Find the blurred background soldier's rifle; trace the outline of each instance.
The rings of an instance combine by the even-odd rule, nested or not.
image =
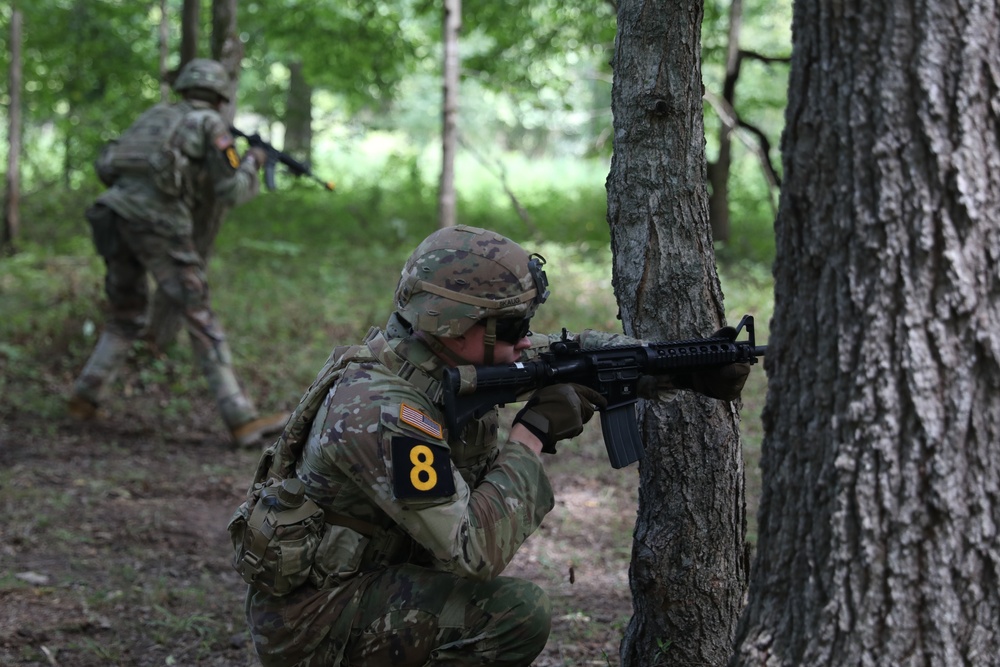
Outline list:
[[[275,170],[278,163],[285,165],[295,177],[306,176],[320,184],[326,189],[331,191],[335,189],[334,183],[330,181],[324,181],[313,173],[309,165],[298,160],[277,149],[262,139],[258,133],[249,135],[230,125],[230,129],[234,136],[241,137],[247,140],[250,146],[263,149],[267,155],[264,167],[265,183],[268,190],[275,190]]]

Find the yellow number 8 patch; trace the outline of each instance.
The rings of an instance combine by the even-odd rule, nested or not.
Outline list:
[[[225,150],[225,154],[231,167],[235,169],[239,168],[241,161],[235,149],[231,146]]]
[[[443,498],[453,495],[455,491],[448,449],[442,446],[426,443],[411,437],[400,436],[392,439],[391,446],[394,494],[396,498]]]
[[[428,446],[420,444],[413,447],[410,451],[410,460],[413,465],[410,474],[411,484],[419,491],[431,491],[437,484],[438,477],[437,473],[432,466],[434,462],[434,454]]]

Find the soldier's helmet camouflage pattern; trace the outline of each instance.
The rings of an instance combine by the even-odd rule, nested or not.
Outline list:
[[[214,60],[199,58],[190,61],[182,68],[173,86],[174,90],[178,92],[197,88],[213,91],[225,100],[229,101],[228,91],[230,82],[228,74],[222,64]]]
[[[478,322],[490,318],[501,319],[530,318],[549,294],[541,256],[528,253],[514,241],[496,233],[477,228],[459,225],[438,230],[423,241],[408,259],[402,271],[395,295],[396,310],[415,330],[446,338],[459,337]]]

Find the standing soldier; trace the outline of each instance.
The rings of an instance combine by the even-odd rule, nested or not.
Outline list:
[[[184,98],[176,104],[159,104],[144,112],[118,140],[108,143],[95,164],[99,178],[108,188],[86,212],[97,250],[106,264],[105,290],[110,304],[109,318],[95,348],[76,381],[68,405],[70,415],[83,420],[95,418],[104,386],[113,378],[134,342],[146,330],[149,295],[145,274],[151,273],[163,294],[183,313],[195,354],[235,444],[248,447],[283,427],[287,414],[260,416],[241,388],[233,372],[231,354],[222,329],[210,306],[204,263],[193,243],[193,212],[215,201],[235,206],[252,199],[259,191],[258,171],[267,157],[260,148],[250,148],[241,159],[235,149],[233,136],[218,109],[228,98],[229,77],[223,66],[214,60],[194,59],[181,70],[173,88]]]

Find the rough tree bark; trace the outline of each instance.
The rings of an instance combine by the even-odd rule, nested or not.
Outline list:
[[[1000,4],[995,0],[929,0],[918,4],[823,1],[794,3],[791,83],[782,150],[786,174],[776,226],[775,309],[767,357],[769,392],[765,413],[759,541],[749,605],[740,624],[735,665],[1000,665],[1000,455],[1000,111]]]
[[[648,339],[671,339],[711,334],[724,319],[723,298],[715,266],[709,221],[700,66],[701,1],[697,0],[623,0],[619,4],[613,71],[614,150],[608,182],[608,213],[613,253],[614,285],[626,334]],[[746,585],[748,563],[745,544],[744,481],[736,406],[685,392],[671,403],[647,402],[639,414],[646,455],[640,466],[639,507],[630,572],[634,614],[620,648],[623,667],[665,665],[721,665],[728,659]]]

